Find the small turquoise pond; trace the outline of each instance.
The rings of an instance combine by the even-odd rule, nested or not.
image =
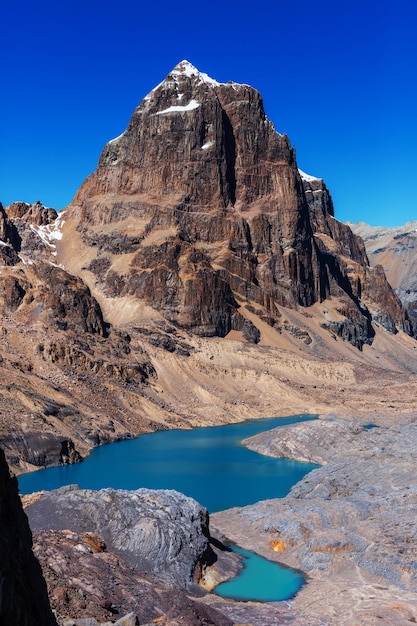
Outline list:
[[[288,600],[296,594],[305,581],[301,573],[268,560],[256,554],[233,545],[231,549],[243,557],[244,568],[237,577],[219,585],[215,589],[215,593],[223,597],[247,601],[251,600],[267,602]]]
[[[19,487],[22,494],[43,490],[52,490],[68,484],[78,484],[81,488],[98,489],[107,487],[132,490],[144,487],[155,489],[174,489],[194,498],[212,512],[248,505],[261,500],[285,497],[293,485],[318,466],[310,463],[303,463],[261,455],[248,449],[240,443],[244,439],[275,427],[316,418],[304,415],[300,416],[259,419],[217,427],[196,428],[192,430],[173,430],[150,433],[131,440],[119,442],[96,448],[82,463],[46,469],[19,476]],[[216,588],[216,593],[230,597],[263,601],[287,599],[295,594],[305,580],[299,573],[242,550],[246,565],[237,578]]]

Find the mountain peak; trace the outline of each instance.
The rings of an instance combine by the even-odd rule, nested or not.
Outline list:
[[[201,72],[192,64],[187,60],[183,60],[175,66],[171,72],[170,75],[174,77],[181,76],[186,76],[190,78],[197,78],[199,82],[203,82],[215,86],[219,86],[221,83],[212,78],[205,73]]]

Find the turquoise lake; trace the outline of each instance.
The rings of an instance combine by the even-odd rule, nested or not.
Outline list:
[[[304,583],[305,579],[301,573],[268,560],[256,554],[236,546],[231,546],[234,551],[242,556],[244,566],[238,576],[217,586],[214,590],[216,594],[224,597],[247,601],[254,600],[263,602],[288,600],[296,594]]]
[[[285,497],[293,485],[318,465],[264,456],[247,449],[240,442],[244,439],[275,427],[316,418],[304,415],[300,416],[258,419],[217,427],[198,428],[191,430],[174,430],[154,432],[129,440],[98,447],[80,464],[50,468],[19,476],[19,489],[22,494],[43,490],[52,490],[68,484],[77,484],[82,488],[99,489],[108,487],[133,490],[142,487],[157,489],[175,489],[194,498],[212,512],[252,504],[260,500]],[[215,591],[221,595],[242,599],[273,600],[287,599],[295,594],[305,580],[300,574],[245,551],[245,568],[235,580],[223,584]]]

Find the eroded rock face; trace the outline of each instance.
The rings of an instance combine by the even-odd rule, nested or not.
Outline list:
[[[46,263],[41,263],[36,266],[36,273],[40,283],[37,294],[36,303],[36,310],[38,315],[47,314],[49,323],[54,323],[59,329],[66,330],[70,328],[80,335],[88,333],[106,336],[107,332],[100,307],[95,299],[91,295],[90,290],[80,278],[72,276],[60,268]]]
[[[38,201],[32,204],[21,202],[16,202],[6,207],[3,213],[3,227],[0,226],[0,239],[10,244],[17,253],[21,253],[32,260],[45,255],[50,256],[52,252],[52,247],[48,241],[47,234],[51,232],[58,215],[55,209],[45,207]]]
[[[261,95],[250,86],[231,83],[219,84],[184,60],[175,67],[165,80],[147,95],[136,110],[125,132],[105,146],[96,171],[83,183],[66,215],[77,223],[85,245],[95,247],[96,255],[89,266],[107,296],[135,296],[162,312],[168,320],[199,335],[222,336],[237,328],[233,323],[238,306],[236,298],[241,298],[264,306],[272,318],[277,319],[276,305],[305,308],[332,295],[342,299],[341,313],[346,319],[330,330],[359,347],[373,340],[372,318],[394,333],[397,328],[410,332],[410,327],[399,302],[379,272],[369,268],[363,242],[335,219],[331,198],[323,182],[300,173],[288,137],[278,134],[265,114]],[[120,254],[132,255],[120,272]]]
[[[388,228],[384,227],[373,227],[364,223],[350,224],[352,230],[363,238],[371,264],[382,267],[391,285],[407,312],[414,329],[417,329],[417,284],[416,273],[417,222],[410,222],[402,226]]]
[[[184,61],[174,69],[164,82],[147,96],[135,112],[125,133],[105,147],[95,173],[87,179],[75,198],[71,212],[81,215],[80,225],[87,231],[94,225],[120,221],[133,214],[147,221],[137,240],[129,243],[138,250],[129,281],[139,282],[143,295],[156,307],[172,314],[172,304],[156,284],[169,285],[171,276],[180,309],[175,317],[180,325],[201,331],[195,321],[186,319],[187,307],[198,308],[205,334],[224,334],[231,328],[224,324],[216,328],[212,321],[213,312],[230,317],[230,306],[235,306],[226,288],[246,295],[252,286],[260,288],[257,300],[273,308],[273,300],[283,305],[312,304],[317,298],[315,270],[316,259],[307,207],[293,153],[287,137],[277,134],[265,115],[261,95],[249,86],[232,84],[220,85]],[[150,254],[158,272],[151,284],[137,260],[138,256],[148,268]],[[202,302],[188,298],[186,292],[201,293],[199,274],[202,262],[206,266],[200,281],[207,289]],[[182,253],[181,269],[169,267],[170,261],[176,259],[178,246],[188,249]],[[211,303],[206,295],[214,290],[220,293],[219,301]],[[162,231],[166,233],[162,242],[155,241],[155,236]]]
[[[0,448],[0,603],[0,623],[5,625],[12,624],[19,626],[54,626],[56,622],[49,605],[45,582],[42,576],[41,569],[32,551],[32,535],[18,495],[17,480],[10,475],[3,451]]]
[[[0,351],[2,414],[0,437],[9,463],[15,471],[79,461],[84,454],[86,441],[89,447],[131,435],[131,430],[118,420],[111,408],[104,417],[99,416],[97,428],[84,400],[76,407],[73,400],[75,380],[79,387],[86,386],[93,395],[95,405],[99,396],[104,404],[115,387],[129,387],[139,394],[149,378],[157,375],[143,348],[138,346],[133,354],[130,345],[131,339],[128,333],[111,327],[104,320],[100,305],[82,278],[72,275],[51,261],[56,253],[55,240],[60,237],[59,220],[54,209],[47,209],[40,204],[15,203],[0,211],[0,309],[2,342]],[[113,397],[108,405],[114,407],[115,402]]]
[[[197,582],[205,565],[215,558],[209,544],[208,517],[207,511],[194,500],[174,491],[141,489],[133,491],[106,489],[98,491],[83,490],[75,486],[69,486],[45,494],[35,503],[26,509],[33,530],[51,529],[58,530],[70,529],[76,532],[93,531],[102,537],[110,549],[119,554],[133,567],[145,573],[152,573],[172,582],[182,590],[198,590]]]
[[[343,322],[335,322],[329,328],[345,339],[360,348],[365,343],[371,344],[375,333],[371,325],[372,320],[378,323],[393,334],[400,330],[413,335],[413,328],[406,310],[402,306],[400,300],[387,281],[385,274],[381,266],[370,267],[364,242],[349,226],[335,219],[332,199],[326,186],[322,180],[301,173],[316,244],[321,253],[322,267],[322,300],[331,295],[339,297],[343,302],[339,310],[347,319]]]

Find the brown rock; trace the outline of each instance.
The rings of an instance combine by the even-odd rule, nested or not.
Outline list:
[[[57,531],[46,530],[34,532],[36,553],[41,563],[50,594],[52,607],[56,610],[60,623],[75,626],[85,625],[87,619],[91,619],[91,624],[114,622],[121,625],[137,623],[137,617],[141,624],[150,623],[158,619],[167,624],[186,624],[190,626],[231,626],[233,622],[216,609],[202,605],[190,598],[171,583],[158,577],[145,574],[129,566],[120,554],[116,556],[113,551],[101,550],[97,552],[96,544],[105,543],[92,533],[78,533],[68,530]],[[72,618],[69,622],[63,618],[68,616]],[[94,546],[90,544],[94,535]]]
[[[277,133],[265,114],[260,93],[245,85],[217,83],[183,60],[139,105],[123,135],[105,145],[96,171],[82,185],[66,215],[77,227],[85,245],[90,249],[94,246],[96,255],[89,264],[89,271],[96,275],[108,297],[134,295],[164,314],[168,320],[199,335],[224,336],[234,328],[231,321],[239,307],[236,297],[262,304],[276,319],[276,304],[291,307],[308,306],[332,296],[342,297],[345,322],[329,329],[360,348],[373,340],[372,318],[392,331],[400,329],[410,333],[410,327],[398,301],[381,275],[369,268],[363,242],[335,218],[331,199],[323,181],[300,175],[288,138]],[[121,254],[129,255],[123,271],[119,272]]]

